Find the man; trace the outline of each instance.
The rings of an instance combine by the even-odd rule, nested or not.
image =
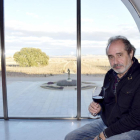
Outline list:
[[[100,96],[104,96],[104,100],[102,105],[92,102],[89,106],[89,110],[91,114],[96,114],[100,113],[101,117],[100,119],[95,120],[91,123],[84,126],[68,134],[65,138],[65,140],[140,140],[140,65],[137,60],[134,56],[135,52],[135,48],[125,37],[121,36],[116,36],[109,39],[106,50],[107,55],[112,69],[108,71],[105,77],[103,87],[100,93]]]

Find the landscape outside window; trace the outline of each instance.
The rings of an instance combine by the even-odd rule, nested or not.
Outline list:
[[[63,0],[54,1],[44,0],[37,1],[27,0],[23,2],[18,0],[13,1],[5,0],[5,36],[6,58],[7,83],[8,105],[9,116],[20,117],[76,117],[77,113],[77,89],[76,82],[77,78],[76,37],[76,0],[71,0],[67,1]],[[82,0],[81,3],[81,75],[81,111],[82,117],[89,117],[88,106],[92,99],[92,92],[95,86],[96,87],[95,94],[99,94],[106,71],[110,69],[109,63],[105,53],[105,48],[109,37],[116,35],[123,35],[127,37],[137,49],[136,55],[138,59],[140,52],[139,45],[139,33],[135,23],[130,14],[121,1],[115,0],[108,0],[104,1],[100,0],[97,1],[93,0]]]
[[[87,109],[89,105],[92,100],[92,93],[94,89],[95,86],[97,88],[96,89],[93,95],[95,95],[99,94],[102,86],[104,77],[106,72],[110,69],[110,67],[107,56],[106,55],[105,50],[108,39],[113,36],[120,35],[127,37],[136,48],[137,49],[136,53],[136,57],[139,58],[140,52],[139,39],[140,35],[137,27],[131,15],[123,3],[119,0],[103,0],[105,1],[99,0],[98,1],[92,0],[88,0],[88,3],[86,0],[82,0],[81,13],[82,17],[81,32],[82,33],[81,40],[81,73],[82,73],[81,78],[81,84],[83,88],[81,91],[82,96],[81,101],[81,116],[84,117],[93,117],[88,111]],[[85,81],[86,83],[86,88],[85,85]]]
[[[73,0],[67,1],[63,0],[59,1],[51,1],[47,0],[35,1],[30,0],[20,1],[19,0],[11,2],[10,0],[5,0],[5,26],[6,48],[6,58],[7,80],[8,108],[9,117],[76,117],[77,113],[77,89],[76,82],[77,78],[76,71],[77,64],[76,59],[76,2]]]

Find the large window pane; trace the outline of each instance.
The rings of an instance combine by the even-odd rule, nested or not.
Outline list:
[[[18,0],[16,1],[5,0],[5,14],[6,36],[6,56],[7,82],[8,102],[9,116],[22,117],[76,117],[77,111],[77,102],[76,77],[76,12],[76,3],[74,0],[66,1],[65,0],[57,1],[44,0],[38,1],[27,0],[23,1]],[[49,57],[48,66],[27,66],[26,58],[31,52],[26,53],[22,58],[18,55],[14,57],[14,53],[21,51],[22,48],[26,48],[23,53],[27,52],[27,48],[38,48]],[[34,61],[39,55],[38,53],[34,58],[34,53],[27,58],[32,59],[30,64],[36,63],[32,61]],[[26,66],[21,65],[15,61],[15,57],[18,60],[22,61],[22,64],[26,64]],[[44,59],[41,56],[37,64],[40,63],[39,61]],[[60,84],[57,85],[59,80]],[[75,84],[72,87],[71,84]],[[68,69],[70,70],[68,73]]]
[[[105,74],[110,68],[108,60],[106,56],[105,48],[106,48],[107,41],[111,36],[120,35],[126,36],[132,43],[137,49],[136,53],[137,57],[140,53],[139,48],[139,32],[135,23],[129,12],[126,8],[121,1],[115,0],[110,0],[104,1],[100,0],[96,1],[91,0],[85,1],[87,0],[83,0],[82,3],[82,35],[82,39],[81,43],[82,47],[82,63],[81,61],[82,84],[84,87],[83,82],[88,82],[87,86],[91,86],[85,90],[82,90],[82,100],[81,102],[82,106],[82,110],[81,112],[82,116],[86,117],[90,116],[88,110],[89,103],[92,102],[92,92],[95,85],[97,87],[94,94],[95,95],[100,93],[101,87],[103,83],[104,76]]]

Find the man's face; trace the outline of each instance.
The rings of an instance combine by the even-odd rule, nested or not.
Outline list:
[[[116,41],[115,41],[110,44],[107,49],[107,53],[110,64],[112,68],[115,72],[119,74],[123,74],[127,72],[127,71],[130,67],[132,64],[132,62],[133,50],[129,55],[125,49],[125,47],[124,43],[120,40]]]

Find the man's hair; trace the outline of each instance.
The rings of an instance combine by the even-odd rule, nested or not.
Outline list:
[[[106,53],[107,55],[107,50],[110,44],[113,42],[121,40],[124,44],[125,45],[125,49],[128,53],[129,55],[133,49],[133,57],[134,57],[136,49],[130,42],[126,37],[122,36],[118,35],[120,36],[116,36],[109,38],[106,49]]]

